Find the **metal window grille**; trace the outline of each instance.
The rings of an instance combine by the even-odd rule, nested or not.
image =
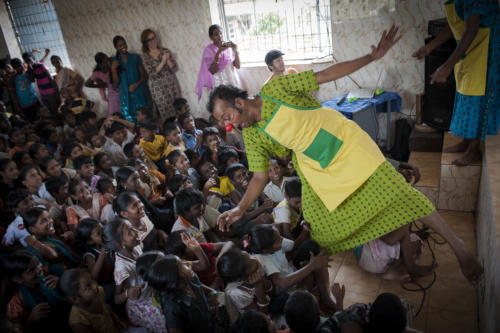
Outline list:
[[[230,40],[237,44],[242,62],[262,62],[267,52],[272,49],[278,49],[285,53],[286,60],[308,60],[320,58],[327,56],[331,53],[331,37],[330,0],[220,0],[218,3],[224,16],[223,22],[226,40]]]
[[[22,52],[31,52],[39,49],[41,53],[34,52],[35,59],[39,60],[43,57],[46,47],[51,50],[50,56],[55,55],[59,56],[62,60],[64,66],[70,66],[70,63],[66,47],[55,10],[51,0],[13,0],[5,2],[11,19],[16,36],[20,45]],[[49,59],[45,63],[51,72],[56,73]]]

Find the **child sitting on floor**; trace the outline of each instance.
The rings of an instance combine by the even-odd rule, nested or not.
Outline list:
[[[146,252],[139,256],[136,261],[136,275],[138,278],[138,285],[141,285],[141,293],[139,299],[129,299],[126,309],[128,318],[133,324],[146,329],[151,332],[167,333],[165,322],[165,318],[161,306],[153,295],[153,289],[148,284],[150,267],[158,260],[164,257],[163,252],[157,251],[149,251],[151,252]]]
[[[129,222],[132,227],[136,230],[139,240],[142,242],[144,251],[157,250],[163,247],[167,237],[166,233],[162,230],[156,229],[153,224],[145,213],[143,204],[134,192],[123,191],[113,200],[113,208],[116,214],[116,215]]]
[[[266,311],[269,304],[265,291],[262,267],[259,261],[247,253],[237,248],[233,248],[221,254],[217,262],[218,272],[224,283],[225,287],[226,307],[232,323],[236,321],[245,310],[258,309],[262,311]]]
[[[295,239],[300,232],[300,228],[297,228],[301,219],[301,194],[302,188],[300,179],[297,176],[286,180],[284,184],[285,192],[285,199],[280,202],[273,210],[273,219],[283,237],[290,239]]]
[[[289,177],[284,176],[287,174],[287,165],[280,159],[270,159],[269,168],[269,175],[270,181],[265,187],[263,191],[264,195],[271,199],[273,202],[278,203],[285,199],[284,193],[285,195],[284,184]]]
[[[376,274],[381,274],[382,279],[406,281],[410,279],[416,279],[431,274],[437,265],[418,265],[417,262],[420,257],[422,248],[422,240],[414,233],[410,233],[410,223],[402,228],[369,242],[353,248],[354,255],[359,264],[365,271]]]
[[[130,162],[130,166],[134,166],[139,175],[140,181],[140,192],[154,205],[162,208],[170,197],[168,190],[165,190],[166,186],[166,179],[165,175],[160,172],[156,170],[149,170],[145,163],[140,159],[135,159]]]
[[[64,162],[65,168],[74,169],[73,160],[78,157],[82,155],[82,150],[80,146],[77,142],[73,141],[63,145],[62,156]]]
[[[136,260],[142,253],[142,243],[138,238],[137,231],[126,221],[121,218],[117,218],[105,224],[103,234],[103,242],[106,249],[114,252],[115,259],[114,266],[114,273],[115,287],[114,300],[115,304],[123,304],[129,299],[137,300],[140,297],[141,291],[140,281],[136,272]]]
[[[70,181],[68,190],[75,204],[70,206],[66,209],[67,223],[69,229],[73,231],[75,230],[79,220],[90,217],[103,221],[107,221],[111,220],[113,215],[112,206],[104,194],[98,193],[92,194],[86,182],[81,179],[74,179]]]
[[[103,226],[101,222],[95,219],[89,218],[85,218],[80,221],[75,232],[75,238],[74,247],[75,251],[82,259],[83,266],[86,267],[91,275],[92,279],[99,283],[99,285],[103,286],[108,301],[112,300],[114,282],[112,278],[113,270],[113,262],[111,257],[107,252],[103,245],[102,235],[103,231]]]
[[[232,227],[237,237],[241,237],[246,234],[252,229],[254,225],[264,224],[268,224],[272,223],[272,217],[270,213],[273,208],[273,203],[270,199],[266,199],[260,207],[258,201],[253,202],[245,212],[240,220],[232,224]],[[229,194],[232,207],[234,207],[238,205],[247,189],[249,181],[248,169],[242,164],[236,163],[228,167],[226,171],[227,178],[229,178],[235,189]]]
[[[26,251],[20,251],[9,254],[3,261],[3,271],[4,279],[3,284],[6,294],[2,295],[8,301],[7,308],[7,318],[18,326],[16,332],[29,331],[48,332],[54,330],[58,332],[67,332],[69,329],[67,321],[61,318],[67,318],[68,312],[61,296],[57,291],[58,277],[51,275],[45,275],[39,260],[36,256]]]
[[[192,115],[188,113],[183,113],[176,118],[178,118],[178,122],[182,129],[182,139],[185,144],[186,149],[191,149],[201,154],[203,153],[202,146],[202,131],[196,128],[194,119]]]
[[[160,302],[165,319],[167,330],[170,332],[190,332],[194,333],[209,332],[213,332],[215,320],[209,306],[209,301],[204,291],[216,295],[214,290],[203,285],[199,280],[196,274],[184,263],[177,256],[171,255],[166,255],[165,257],[154,262],[149,271],[148,276],[149,285],[155,290],[155,298]]]
[[[156,124],[149,122],[139,124],[139,127],[142,138],[140,139],[139,144],[143,149],[145,154],[156,164],[161,172],[165,172],[165,163],[166,151],[168,143],[164,136],[156,134]]]
[[[176,98],[173,103],[173,106],[176,112],[177,117],[178,117],[183,114],[190,113],[190,107],[186,99],[184,98]]]
[[[31,235],[24,226],[23,215],[26,211],[34,206],[34,204],[30,193],[25,189],[13,189],[6,197],[6,205],[15,215],[15,219],[10,223],[3,238],[2,245],[11,246],[18,243],[25,247],[27,246],[25,239]]]
[[[233,246],[233,242],[203,243],[199,243],[191,236],[185,232],[177,231],[171,233],[169,236],[165,246],[165,253],[176,255],[182,259],[191,262],[190,266],[197,274],[202,283],[215,289],[217,289],[221,286],[220,281],[217,276],[216,268],[217,256],[225,252]]]
[[[164,127],[164,133],[165,137],[168,142],[168,144],[165,150],[165,156],[167,156],[171,151],[176,150],[184,151],[186,149],[185,144],[182,139],[181,134],[179,128],[175,122],[167,122]]]
[[[57,238],[53,224],[52,218],[50,218],[49,213],[45,208],[38,207],[34,207],[27,210],[23,216],[25,228],[34,236],[35,240],[31,241],[26,240],[28,250],[36,255],[42,264],[48,267],[51,274],[60,276],[67,267],[71,268],[79,264],[80,259],[67,244]]]
[[[94,167],[89,156],[81,155],[74,159],[73,164],[75,170],[76,170],[78,177],[84,180],[90,188],[91,193],[98,193],[96,186],[98,181],[100,177],[94,174]]]
[[[219,166],[219,160],[218,156],[220,151],[220,146],[221,140],[219,135],[219,131],[214,127],[208,127],[203,130],[202,138],[203,148],[202,147],[203,152],[201,156],[202,161],[209,161],[214,164],[218,168]]]
[[[182,174],[188,176],[194,187],[197,189],[199,188],[199,183],[200,177],[198,173],[195,169],[190,167],[190,162],[185,153],[180,150],[173,150],[168,154],[167,158],[170,166],[175,168],[175,174]]]
[[[250,309],[245,311],[237,320],[231,327],[231,333],[277,333],[276,328],[274,323],[269,316],[265,314],[260,311],[254,309]]]
[[[309,227],[304,227],[300,235],[295,242],[291,240],[281,237],[279,231],[272,225],[258,225],[253,228],[249,236],[249,241],[248,248],[250,252],[256,254],[257,259],[261,262],[265,274],[272,282],[279,292],[287,290],[294,286],[300,286],[307,289],[311,289],[317,285],[319,292],[319,298],[324,310],[333,314],[336,310],[336,305],[330,296],[328,272],[328,256],[324,254],[324,250],[315,256],[311,255],[309,262],[300,269],[296,270],[288,263],[287,253],[291,251],[291,257],[305,239],[309,238]],[[314,284],[310,283],[314,280]]]
[[[74,332],[118,332],[126,330],[127,326],[113,311],[106,301],[104,289],[96,283],[87,270],[80,268],[75,268],[67,271],[63,274],[59,282],[59,289],[67,301],[72,305],[69,317],[69,324]]]
[[[222,212],[231,208],[229,195],[235,188],[227,176],[218,176],[218,171],[214,164],[209,161],[203,161],[200,165],[198,170],[202,180],[204,182],[203,191],[207,204]],[[214,197],[213,203],[211,197]]]
[[[198,190],[191,188],[187,188],[178,192],[175,197],[176,213],[178,217],[173,226],[171,231],[185,231],[196,239],[199,243],[207,243],[207,239],[213,242],[217,242],[219,240],[215,233],[211,231],[209,226],[203,217],[203,194]]]
[[[139,145],[134,142],[130,142],[125,145],[123,150],[126,157],[130,160],[137,159],[141,159],[146,165],[150,170],[158,170],[158,166],[153,162],[153,160],[146,155],[143,148]]]

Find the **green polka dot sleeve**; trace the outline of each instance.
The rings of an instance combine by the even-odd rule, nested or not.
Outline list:
[[[243,130],[243,137],[247,154],[247,158],[250,172],[267,172],[269,168],[269,160],[271,156],[285,156],[289,154],[289,150],[285,147],[274,142],[263,133],[254,127],[250,127]]]

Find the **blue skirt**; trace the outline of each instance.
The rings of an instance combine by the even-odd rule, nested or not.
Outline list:
[[[480,138],[481,142],[485,140],[486,135],[497,135],[500,122],[500,24],[497,23],[491,27],[490,34],[490,39],[488,51],[488,65],[486,91],[484,96],[474,96],[464,95],[456,92],[453,115],[450,130],[455,135],[465,139]]]

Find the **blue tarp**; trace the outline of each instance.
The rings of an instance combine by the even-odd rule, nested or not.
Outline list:
[[[368,108],[375,105],[376,109],[376,112],[386,112],[385,102],[390,101],[391,105],[391,112],[401,112],[402,99],[397,93],[393,92],[384,92],[384,93],[377,95],[373,98],[369,99],[359,99],[352,102],[348,102],[347,98],[347,94],[342,95],[334,99],[322,103],[324,106],[332,108],[344,114],[347,118],[351,119],[353,118],[352,113],[361,110]],[[336,104],[345,96],[345,100],[339,105]]]

